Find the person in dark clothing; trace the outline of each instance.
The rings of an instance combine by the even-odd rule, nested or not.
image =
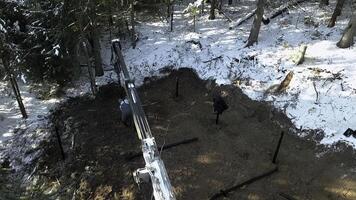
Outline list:
[[[216,124],[218,124],[219,116],[220,115],[226,110],[228,109],[228,106],[222,96],[219,94],[220,95],[215,95],[213,98],[213,105],[214,111],[217,115],[216,120]]]
[[[356,137],[356,131],[351,129],[352,128],[348,128],[344,133],[344,136],[349,137],[352,135],[355,139]]]
[[[262,20],[262,21],[264,25],[268,25],[270,23],[270,19],[263,15]]]
[[[132,119],[132,112],[130,107],[129,102],[127,98],[123,98],[125,99],[119,99],[119,108],[121,112],[121,120],[124,124],[125,126],[129,127],[131,125]]]

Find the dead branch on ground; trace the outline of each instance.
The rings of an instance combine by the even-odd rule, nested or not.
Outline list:
[[[217,60],[222,59],[223,56],[221,55],[219,56],[206,61],[203,61],[203,63],[207,63]]]

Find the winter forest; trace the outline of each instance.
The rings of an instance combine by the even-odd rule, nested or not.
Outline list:
[[[0,200],[18,200],[23,199],[52,200],[181,200],[225,199],[268,200],[356,200],[356,50],[354,40],[356,33],[356,0],[0,0]]]

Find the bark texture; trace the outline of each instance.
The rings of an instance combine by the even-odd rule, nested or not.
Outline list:
[[[130,3],[130,15],[131,31],[131,40],[133,49],[135,49],[136,45],[136,40],[137,42],[136,38],[135,25],[135,16],[134,11],[133,0],[131,0]]]
[[[354,37],[356,32],[356,16],[354,15],[348,24],[340,40],[337,44],[338,47],[341,48],[347,48],[353,45],[354,41]]]
[[[347,48],[353,45],[354,41],[354,38],[356,34],[356,0],[353,0],[352,5],[353,13],[351,18],[346,28],[345,29],[343,34],[340,40],[337,44],[338,47],[341,48]]]
[[[340,16],[342,11],[345,0],[337,0],[337,3],[331,18],[329,22],[328,27],[334,27],[336,22],[337,17]]]
[[[93,42],[93,53],[95,69],[95,76],[102,76],[104,75],[104,71],[102,66],[102,62],[100,42],[100,34],[97,27],[93,27],[92,33],[91,34],[91,38]]]
[[[215,10],[217,6],[217,0],[211,0],[210,14],[209,17],[210,20],[214,20],[215,18]]]
[[[22,115],[24,119],[28,118],[28,116],[24,105],[22,99],[21,95],[16,79],[13,74],[11,70],[10,71],[9,63],[7,59],[8,55],[5,54],[5,52],[2,56],[2,59],[3,65],[7,74],[15,96],[17,101]]]
[[[260,29],[263,16],[264,12],[265,0],[258,0],[257,2],[257,6],[256,13],[254,19],[253,25],[252,26],[246,47],[252,46],[253,44],[257,42]]]

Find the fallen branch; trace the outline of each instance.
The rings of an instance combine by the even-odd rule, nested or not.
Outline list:
[[[219,10],[219,14],[221,14],[230,22],[234,21],[221,10]]]
[[[297,4],[305,2],[307,0],[299,0],[295,1],[292,1],[288,3],[285,5],[280,6],[279,8],[269,16],[269,19],[271,19],[275,18],[285,12],[288,11],[289,7],[291,7],[297,5]]]
[[[160,151],[175,147],[183,144],[187,144],[199,141],[197,137],[194,138],[188,139],[181,141],[177,142],[162,146],[158,147],[158,148]],[[130,161],[138,157],[141,157],[142,156],[142,152],[134,152],[136,153],[132,153],[124,158],[128,161]]]
[[[215,60],[222,59],[222,55],[219,56],[206,61],[203,61],[203,63],[206,63],[211,62]]]
[[[265,19],[271,19],[275,18],[285,12],[288,11],[289,7],[291,7],[297,5],[297,4],[305,2],[307,0],[296,0],[298,1],[293,1],[281,6],[267,18]],[[236,25],[235,25],[236,27],[240,25],[246,21],[248,20],[255,15],[256,11],[256,9],[250,13],[248,14],[244,17],[237,21]],[[226,17],[228,16],[223,15]]]
[[[210,199],[210,200],[214,200],[219,198],[222,197],[227,197],[227,194],[244,186],[248,185],[261,179],[269,176],[273,174],[278,171],[278,167],[275,167],[275,168],[269,171],[258,176],[252,178],[248,180],[236,185],[231,187],[224,190],[219,190],[221,191],[213,195]]]
[[[236,26],[235,24],[236,27],[240,25],[255,15],[256,11],[256,9],[254,10],[250,13],[248,14],[244,17],[237,21]]]

